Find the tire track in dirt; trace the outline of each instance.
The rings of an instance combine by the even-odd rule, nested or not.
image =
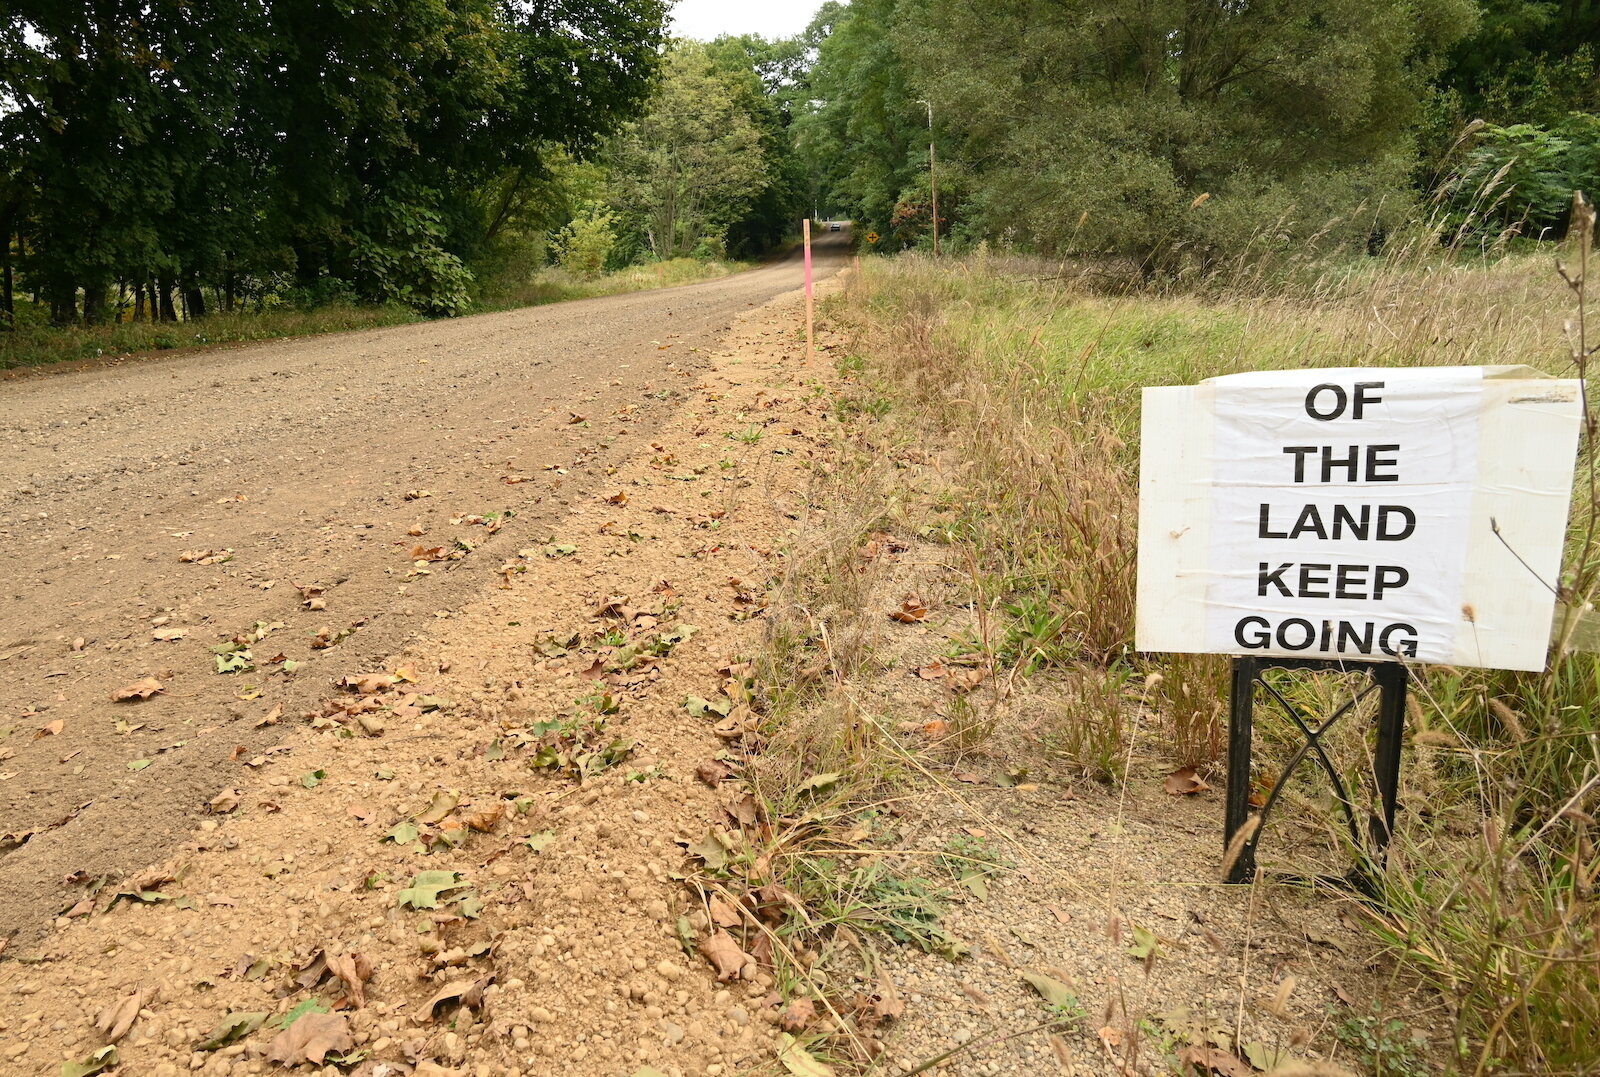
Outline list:
[[[262,721],[281,705],[286,721],[317,704],[332,678],[364,664],[375,668],[454,608],[495,585],[503,559],[556,533],[571,506],[614,466],[650,441],[687,397],[688,378],[736,315],[800,284],[794,260],[717,282],[406,327],[11,378],[0,384],[0,612],[0,791],[0,853],[8,900],[0,905],[0,936],[21,947],[74,899],[65,877],[125,874],[167,856],[238,767],[279,740],[281,730]],[[251,648],[255,671],[218,676],[212,648],[277,625]],[[147,702],[112,704],[112,691],[151,675],[165,690]],[[416,566],[413,549],[455,551],[459,541],[474,547],[464,558]],[[179,562],[182,552],[231,550],[231,559],[213,566]],[[327,650],[312,646],[322,629],[349,636]],[[297,585],[322,588],[321,609],[308,608]],[[843,262],[845,247],[823,249],[824,274]]]

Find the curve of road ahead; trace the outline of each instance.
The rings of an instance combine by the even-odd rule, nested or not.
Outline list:
[[[71,902],[64,880],[132,871],[168,856],[213,796],[240,781],[240,763],[278,741],[281,731],[260,723],[275,701],[291,719],[329,694],[331,678],[373,670],[434,618],[495,583],[497,567],[520,548],[553,540],[568,502],[596,493],[608,464],[646,446],[737,315],[802,285],[801,259],[792,258],[715,282],[414,325],[65,371],[40,370],[0,380],[0,898],[0,942],[26,943]],[[252,649],[257,670],[219,676],[213,647],[277,624]],[[480,550],[410,579],[413,547],[451,546],[460,536]],[[848,234],[823,233],[817,241],[818,275],[833,274],[847,257]],[[111,702],[113,692],[151,676],[165,689],[146,702]],[[514,512],[493,535],[461,517]],[[180,555],[211,550],[232,558],[219,563],[185,562]],[[312,647],[322,629],[349,636],[329,650]],[[278,655],[303,665],[288,676]],[[300,587],[325,589],[309,604]]]

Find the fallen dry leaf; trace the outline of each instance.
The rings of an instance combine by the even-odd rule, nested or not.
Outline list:
[[[437,1008],[441,1005],[455,1004],[470,1009],[479,1009],[482,1005],[484,992],[495,978],[493,973],[479,979],[457,981],[447,985],[432,996],[413,1016],[418,1023],[428,1023],[435,1019]]]
[[[131,995],[126,996],[109,1005],[98,1014],[95,1026],[102,1034],[105,1044],[117,1043],[131,1028],[140,1012],[155,994],[154,988],[144,988]]]
[[[706,939],[699,942],[698,949],[712,964],[716,971],[719,982],[726,982],[738,976],[747,958],[745,954],[731,936],[724,930],[719,929]]]
[[[909,624],[925,622],[929,614],[929,610],[915,594],[906,597],[903,601],[900,608],[890,613],[890,617],[896,621]]]
[[[35,732],[33,739],[39,739],[43,737],[61,734],[64,728],[64,720],[58,719],[48,723]]]
[[[485,810],[467,816],[464,821],[468,829],[476,832],[485,833],[491,832],[506,814],[506,806],[504,802],[499,802]]]
[[[709,909],[712,920],[721,927],[728,928],[737,926],[741,920],[741,916],[735,908],[715,895],[709,899]]]
[[[329,1013],[306,1013],[277,1035],[270,1044],[267,1055],[269,1061],[291,1066],[306,1062],[321,1066],[329,1053],[346,1054],[355,1047],[346,1016]]]
[[[230,812],[238,808],[241,800],[241,795],[239,789],[231,788],[221,792],[209,802],[210,811],[221,814]]]
[[[801,1032],[815,1020],[816,1015],[814,1003],[808,998],[798,998],[791,1001],[779,1015],[779,1025],[783,1031],[791,1033]]]
[[[175,642],[181,640],[188,634],[189,630],[185,628],[160,628],[152,631],[153,640],[167,642]]]
[[[1202,1075],[1214,1072],[1227,1077],[1251,1077],[1255,1069],[1248,1063],[1221,1049],[1203,1045],[1198,1046],[1192,1045],[1179,1050],[1178,1060],[1191,1066]]]
[[[229,550],[191,550],[180,553],[179,561],[183,563],[191,563],[204,566],[209,566],[223,563],[232,559],[233,551]]]
[[[1183,767],[1168,775],[1164,783],[1164,789],[1168,794],[1176,796],[1193,795],[1210,789],[1210,785],[1198,777],[1195,767]]]
[[[112,693],[111,700],[115,702],[138,700],[144,700],[164,690],[163,685],[154,678],[143,678]]]

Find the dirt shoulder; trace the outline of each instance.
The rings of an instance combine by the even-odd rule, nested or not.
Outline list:
[[[309,724],[296,721],[297,704],[253,739],[236,734],[276,709],[276,695],[241,703],[232,728],[207,733],[236,758],[196,776],[194,790],[215,808],[173,857],[134,875],[65,872],[72,913],[41,939],[15,940],[0,971],[1,1073],[34,1074],[101,1047],[94,1016],[129,995],[139,1016],[117,1046],[126,1073],[267,1073],[275,1034],[269,1027],[209,1052],[196,1050],[228,1013],[280,1015],[313,996],[330,1005],[361,992],[330,1052],[373,1060],[466,1067],[472,1074],[627,1073],[651,1063],[670,1073],[730,1073],[771,1054],[771,1031],[751,1002],[773,986],[765,972],[719,986],[685,954],[674,931],[685,901],[672,876],[683,860],[678,840],[702,837],[729,797],[695,778],[723,746],[708,719],[683,709],[687,696],[716,697],[726,669],[760,638],[759,598],[805,482],[807,462],[829,432],[807,387],[794,297],[737,319],[734,344],[657,376],[671,407],[644,448],[599,459],[595,446],[624,419],[639,423],[637,398],[612,400],[597,384],[582,421],[547,416],[567,456],[524,465],[541,487],[567,501],[539,535],[507,540],[509,524],[470,555],[492,563],[492,584],[454,608],[413,608],[415,634],[388,653],[362,631],[317,658],[306,696],[340,699]],[[115,711],[126,722],[171,722],[175,691]],[[482,431],[477,471],[505,473],[497,431]],[[590,452],[590,482],[541,470]],[[318,982],[317,969],[358,967],[371,979]],[[401,557],[393,587],[414,567],[445,575],[456,561],[417,565]],[[391,527],[441,494],[404,503],[396,492]],[[561,760],[533,768],[540,745],[556,748]],[[423,872],[451,872],[445,889],[428,889]],[[448,541],[425,520],[422,544]],[[463,523],[448,534],[479,535],[487,527]],[[432,476],[417,474],[396,485],[424,487]],[[456,994],[427,1003],[454,982]]]

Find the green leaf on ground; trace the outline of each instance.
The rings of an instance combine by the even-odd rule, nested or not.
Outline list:
[[[434,909],[438,907],[438,897],[444,892],[458,888],[464,885],[459,874],[453,871],[423,871],[414,876],[410,887],[401,890],[397,896],[398,903],[403,906],[408,905],[415,909]]]
[[[536,853],[540,852],[556,837],[550,830],[532,835],[525,839],[525,843],[530,850]]]
[[[780,1033],[779,1047],[777,1053],[778,1059],[793,1077],[834,1077],[834,1071],[806,1050],[795,1037],[787,1033]]]
[[[281,1029],[287,1028],[308,1013],[321,1014],[326,1014],[330,1012],[329,1007],[316,998],[310,998],[303,1001],[282,1016],[272,1021],[270,1027]]]
[[[300,781],[303,786],[309,789],[318,786],[326,777],[326,771],[322,769],[318,769],[305,773],[300,777]]]
[[[140,759],[131,761],[126,764],[129,771],[141,771],[151,765],[152,760],[148,759]]]
[[[61,1077],[87,1077],[105,1072],[109,1068],[117,1065],[120,1061],[117,1049],[113,1044],[99,1049],[81,1060],[63,1062],[61,1069]]]
[[[813,776],[801,782],[796,788],[798,792],[824,792],[836,784],[842,776],[840,773],[826,773]]]
[[[402,845],[410,844],[418,839],[420,831],[416,825],[408,821],[402,821],[389,831],[383,840]]]
[[[1040,973],[1025,969],[1019,971],[1022,977],[1049,1005],[1071,1009],[1077,1007],[1078,1001],[1075,995],[1068,986],[1053,978]]]
[[[243,1038],[258,1030],[270,1015],[266,1012],[229,1012],[195,1048],[200,1051],[213,1051]]]
[[[1146,959],[1152,956],[1161,956],[1156,935],[1147,929],[1136,925],[1130,925],[1134,941],[1127,951],[1130,956],[1140,960]]]

